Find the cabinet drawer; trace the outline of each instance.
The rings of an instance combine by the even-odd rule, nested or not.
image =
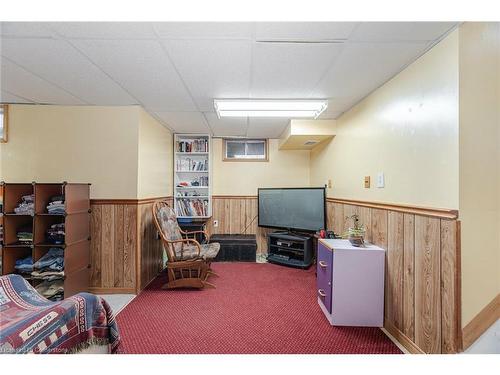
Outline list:
[[[332,310],[332,267],[333,255],[332,251],[322,244],[318,242],[317,261],[317,295],[327,310],[330,314]]]

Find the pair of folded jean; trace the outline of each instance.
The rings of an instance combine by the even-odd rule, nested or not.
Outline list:
[[[33,265],[36,270],[40,271],[44,270],[57,271],[62,271],[64,267],[64,250],[60,248],[50,248],[48,252],[44,255]]]
[[[47,206],[47,209],[48,213],[55,214],[63,214],[65,211],[65,206],[64,201],[60,200],[56,200],[58,201],[54,201],[50,202]]]
[[[20,273],[31,273],[33,270],[33,261],[31,256],[29,257],[28,257],[16,260],[14,268]]]

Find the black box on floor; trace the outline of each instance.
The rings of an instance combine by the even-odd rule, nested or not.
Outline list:
[[[190,232],[195,231],[201,231],[205,230],[205,222],[195,222],[185,223],[179,222],[179,224],[180,228],[184,231]],[[203,243],[205,240],[205,236],[201,233],[196,233],[194,236],[196,240],[200,243]]]
[[[215,261],[231,261],[254,262],[256,261],[256,254],[257,248],[256,237],[255,235],[227,234],[217,234],[212,236],[211,237],[210,242],[215,242],[220,243],[221,247],[217,257],[216,256]]]

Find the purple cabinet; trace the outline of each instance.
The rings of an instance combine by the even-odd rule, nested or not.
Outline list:
[[[327,247],[320,243],[318,244],[317,261],[317,295],[320,302],[322,303],[330,314],[332,310],[332,270],[333,252]]]
[[[318,243],[317,282],[317,297],[320,307],[328,320],[332,325],[343,326],[364,326],[379,327],[383,326],[384,300],[384,284],[385,252],[382,248],[369,244],[364,247],[353,247],[348,240],[334,239],[320,239]]]

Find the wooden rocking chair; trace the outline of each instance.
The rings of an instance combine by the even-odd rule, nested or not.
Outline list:
[[[207,281],[208,277],[217,274],[211,270],[210,266],[211,262],[218,254],[220,247],[220,243],[208,243],[209,239],[208,234],[204,231],[196,231],[190,232],[182,231],[178,224],[175,213],[166,201],[158,201],[153,204],[153,216],[156,227],[161,236],[167,256],[167,262],[166,266],[169,281],[162,287],[163,289],[184,288],[198,288],[211,287],[215,288],[215,285]],[[207,243],[201,244],[194,238],[188,236],[203,233]]]

